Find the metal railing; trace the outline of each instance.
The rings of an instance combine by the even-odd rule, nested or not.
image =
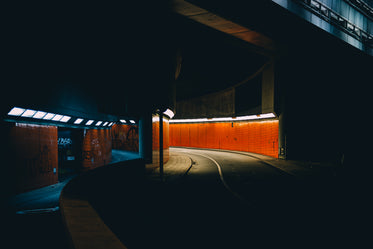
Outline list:
[[[355,38],[364,44],[373,48],[373,35],[367,32],[361,28],[352,23],[338,13],[322,3],[316,0],[292,0],[300,4],[305,8],[322,19],[334,25],[346,33]]]
[[[343,0],[345,1],[362,13],[367,16],[367,17],[373,21],[373,8],[363,1],[361,0]]]

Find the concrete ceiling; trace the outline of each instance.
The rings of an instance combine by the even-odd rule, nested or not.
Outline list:
[[[172,0],[172,9],[177,13],[190,19],[212,28],[240,39],[256,46],[263,49],[268,54],[276,50],[276,46],[274,41],[268,37],[244,26],[227,19],[223,17],[213,13],[196,5],[183,0]]]
[[[229,88],[256,72],[260,67],[273,57],[275,50],[275,43],[268,37],[206,10],[188,2],[181,0],[173,0],[172,11],[176,13],[178,40],[178,44],[181,49],[182,59],[181,71],[180,75],[176,81],[176,100],[182,100],[188,99]]]

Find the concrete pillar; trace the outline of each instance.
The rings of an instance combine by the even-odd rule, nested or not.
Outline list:
[[[159,117],[159,160],[160,174],[160,178],[162,182],[163,180],[163,152],[164,154],[163,145],[163,114],[164,113],[160,112]]]
[[[285,112],[283,111],[279,116],[279,135],[278,140],[279,154],[279,158],[284,159],[286,159],[287,148],[286,141],[287,143],[286,139],[285,124],[286,123],[285,116]]]
[[[274,73],[274,65],[275,64],[271,63],[263,70],[262,85],[262,113],[270,113],[275,111],[275,100]]]
[[[283,71],[277,71],[276,77],[277,91],[278,102],[277,103],[278,106],[275,108],[277,111],[279,119],[279,136],[278,138],[279,158],[284,159],[288,158],[287,157],[287,125],[288,121],[287,120],[286,99],[287,93],[285,89],[287,80],[286,76],[284,79]],[[277,68],[277,70],[284,70],[284,68],[279,67],[281,68]]]
[[[147,114],[149,115],[145,115],[140,118],[139,127],[139,155],[144,159],[146,164],[152,163],[152,114]]]

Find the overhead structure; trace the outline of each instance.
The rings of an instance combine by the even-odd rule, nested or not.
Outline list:
[[[234,22],[200,7],[186,1],[182,0],[172,0],[173,6],[173,10],[177,13],[199,23],[203,24],[209,27],[230,35],[247,42],[255,46],[263,53],[268,55],[273,54],[276,49],[276,45],[274,41],[270,38],[264,35],[235,22]]]

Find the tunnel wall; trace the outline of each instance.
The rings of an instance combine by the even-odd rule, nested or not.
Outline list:
[[[213,123],[198,123],[180,124],[174,123],[170,124],[170,146],[176,146],[219,149],[233,150],[257,153],[273,157],[278,158],[278,137],[279,125],[278,120],[274,120],[270,121],[250,122],[235,122]]]
[[[151,164],[147,164],[147,168],[151,169],[154,168],[159,167],[159,159],[160,161],[159,152],[160,145],[159,142],[159,121],[158,117],[154,117],[156,118],[153,118],[152,127],[152,162]],[[169,158],[169,149],[170,145],[169,138],[169,122],[166,118],[163,121],[163,161],[164,163],[168,162]]]
[[[13,168],[16,180],[15,189],[16,192],[22,192],[41,187],[57,183],[58,179],[58,147],[57,142],[58,138],[57,127],[53,126],[31,124],[13,123],[9,128],[9,148],[11,160],[12,165],[8,166]]]
[[[111,161],[112,151],[111,153],[112,148],[111,131],[110,129],[86,129],[83,140],[83,150],[82,148],[83,158],[82,165],[84,169],[90,169],[102,166],[109,163]]]
[[[139,152],[139,139],[138,126],[131,125],[115,124],[111,127],[112,147],[114,149],[124,150],[128,151]]]

